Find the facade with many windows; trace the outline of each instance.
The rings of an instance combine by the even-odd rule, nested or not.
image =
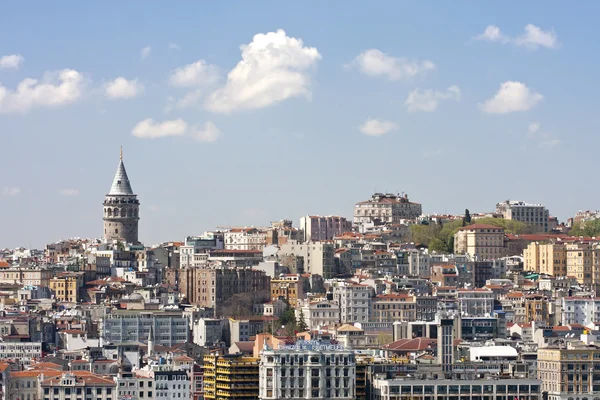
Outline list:
[[[276,350],[266,348],[261,352],[260,369],[260,392],[258,397],[262,400],[287,399],[355,399],[356,371],[356,364],[354,352],[340,345],[321,341],[304,341],[300,340],[293,344],[281,346]]]
[[[139,342],[146,343],[152,326],[155,344],[171,347],[177,344],[186,343],[189,339],[189,323],[187,318],[179,311],[114,311],[106,314],[103,320],[104,328],[104,339],[108,342],[116,344],[126,342]]]
[[[60,375],[43,380],[40,384],[40,400],[67,400],[71,399],[94,400],[117,400],[116,387],[116,383],[113,379],[84,371],[79,371],[75,372],[65,372]]]

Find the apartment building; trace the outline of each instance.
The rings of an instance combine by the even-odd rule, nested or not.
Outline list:
[[[462,316],[481,317],[488,317],[492,315],[494,308],[495,295],[493,291],[485,289],[474,288],[476,289],[458,289],[457,294],[457,302],[458,310]]]
[[[188,318],[179,311],[150,311],[128,310],[115,310],[109,313],[106,313],[103,319],[103,336],[106,342],[117,344],[127,342],[138,342],[147,343],[151,330],[154,341],[154,344],[170,347],[179,344],[185,343],[189,341],[190,334]]]
[[[503,257],[504,249],[504,232],[503,228],[487,224],[473,224],[462,228],[454,235],[454,253],[462,253],[485,260],[495,259]]]
[[[304,241],[326,241],[333,240],[334,237],[339,236],[346,232],[350,232],[352,229],[352,222],[347,220],[345,217],[335,216],[309,216],[300,217],[300,228],[303,232],[304,236]]]
[[[372,303],[371,322],[384,322],[407,321],[416,321],[416,299],[414,295],[403,293],[399,293],[397,294],[381,294],[372,299]]]
[[[51,279],[54,277],[56,271],[50,268],[29,266],[9,266],[11,267],[0,268],[0,284],[18,284],[30,286],[44,286],[48,287]]]
[[[578,297],[565,297],[560,299],[562,312],[561,321],[562,325],[576,324],[580,324],[585,326],[600,321],[600,298]]]
[[[371,303],[371,297],[373,289],[369,286],[365,285],[345,282],[337,282],[333,288],[333,293],[334,299],[338,304],[340,308],[340,318],[342,323],[365,322],[370,321]]]
[[[40,399],[47,400],[66,400],[75,398],[85,400],[116,400],[116,382],[111,378],[95,374],[85,371],[77,371],[73,372],[65,372],[60,375],[45,379],[39,383],[41,392]]]
[[[225,250],[258,250],[262,251],[267,242],[267,232],[251,227],[245,227],[241,228],[233,228],[224,233],[224,246]]]
[[[574,276],[580,284],[589,285],[600,282],[598,279],[599,269],[594,267],[598,265],[598,261],[600,258],[600,249],[591,244],[578,242],[579,243],[569,243],[565,245],[566,249],[567,271],[567,276]]]
[[[324,327],[332,327],[340,323],[340,308],[337,303],[323,299],[324,300],[309,301],[303,302],[299,310],[301,310],[308,328],[312,331],[321,329]],[[296,314],[296,318],[299,319],[301,314],[297,310]]]
[[[368,227],[386,224],[396,224],[400,223],[404,220],[410,220],[418,218],[422,213],[422,205],[409,201],[408,195],[375,193],[370,200],[360,202],[355,204],[353,224],[358,227],[360,232],[364,232]]]
[[[42,354],[42,342],[12,342],[0,342],[0,359],[7,359],[18,360],[25,365],[29,365],[32,361],[32,360],[41,358]]]
[[[587,345],[576,346],[572,344],[568,344],[567,348],[546,347],[548,348],[538,348],[537,367],[538,378],[542,380],[542,391],[548,393],[548,400],[563,400],[568,398],[579,399],[587,398],[590,400],[600,396],[600,348],[595,345]]]
[[[204,390],[206,399],[221,399],[234,398],[242,400],[254,400],[258,398],[259,392],[259,358],[245,357],[240,354],[224,355],[212,354],[204,356]]]
[[[547,274],[553,276],[567,276],[567,251],[564,243],[547,243],[531,242],[523,252],[523,259],[524,265],[523,267],[525,271],[534,271],[543,274]]]
[[[116,379],[116,383],[118,395],[118,399],[127,399],[154,400],[156,395],[155,385],[155,381],[153,377],[140,375],[130,374],[128,376],[124,375],[118,376]]]
[[[286,243],[281,245],[277,253],[278,258],[281,259],[287,256],[291,256],[302,257],[304,264],[304,273],[320,275],[325,279],[333,278],[335,266],[335,248],[333,243],[324,241],[318,242],[312,241],[304,243],[300,243],[296,241],[291,240]]]
[[[162,370],[154,372],[155,399],[168,400],[190,399],[191,389],[190,378],[187,371],[181,370]]]
[[[179,263],[181,268],[186,267],[198,267],[206,264],[208,257],[208,252],[211,250],[222,250],[224,246],[222,238],[219,236],[212,235],[205,237],[193,237],[195,236],[186,237],[184,242],[179,249]]]
[[[182,277],[180,284],[180,292],[185,295],[189,302],[200,307],[207,307],[211,308],[221,304],[234,295],[240,293],[255,293],[262,292],[267,294],[270,293],[270,277],[263,271],[242,267],[234,267],[230,268],[195,268],[187,269],[184,277]]]
[[[340,345],[314,340],[307,341],[299,340],[292,344],[280,345],[278,349],[263,349],[260,361],[259,399],[263,400],[288,399],[298,400],[303,399],[355,399],[356,371],[356,363],[354,352]]]
[[[276,279],[271,279],[270,285],[271,299],[273,301],[280,299],[284,301],[291,306],[295,308],[298,303],[298,300],[301,300],[304,296],[303,280],[299,274],[289,274],[287,275],[283,275]]]
[[[62,302],[67,302],[78,303],[80,300],[80,288],[82,288],[84,284],[84,272],[63,272],[56,275],[54,278],[50,279],[49,286],[57,301]]]
[[[535,232],[549,232],[549,211],[541,204],[529,204],[522,201],[515,201],[507,200],[496,205],[496,213],[501,214],[504,219],[512,220],[522,222],[532,227]]]

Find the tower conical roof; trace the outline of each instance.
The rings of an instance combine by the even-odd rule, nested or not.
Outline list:
[[[125,167],[123,162],[122,151],[118,167],[114,177],[113,182],[108,195],[134,195],[129,179],[126,172]]]

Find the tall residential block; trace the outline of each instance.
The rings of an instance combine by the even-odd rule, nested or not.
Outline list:
[[[496,205],[496,212],[502,215],[504,219],[512,220],[522,222],[532,227],[535,232],[549,232],[549,211],[541,204],[529,204],[522,201],[513,201],[507,200]]]

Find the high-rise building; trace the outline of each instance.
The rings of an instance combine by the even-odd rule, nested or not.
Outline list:
[[[119,240],[128,243],[138,243],[139,202],[136,195],[133,191],[123,161],[123,155],[121,149],[120,161],[110,189],[104,200],[104,214],[103,218],[104,224],[104,242],[110,242],[114,240]]]
[[[240,354],[224,355],[212,354],[204,356],[204,383],[205,399],[218,399],[216,400],[235,398],[241,400],[254,400],[258,398],[259,390],[259,359],[250,357],[245,357]]]
[[[541,204],[529,204],[522,201],[513,201],[507,200],[496,205],[496,212],[502,215],[504,219],[512,220],[522,222],[532,227],[535,232],[549,232],[549,211]]]

